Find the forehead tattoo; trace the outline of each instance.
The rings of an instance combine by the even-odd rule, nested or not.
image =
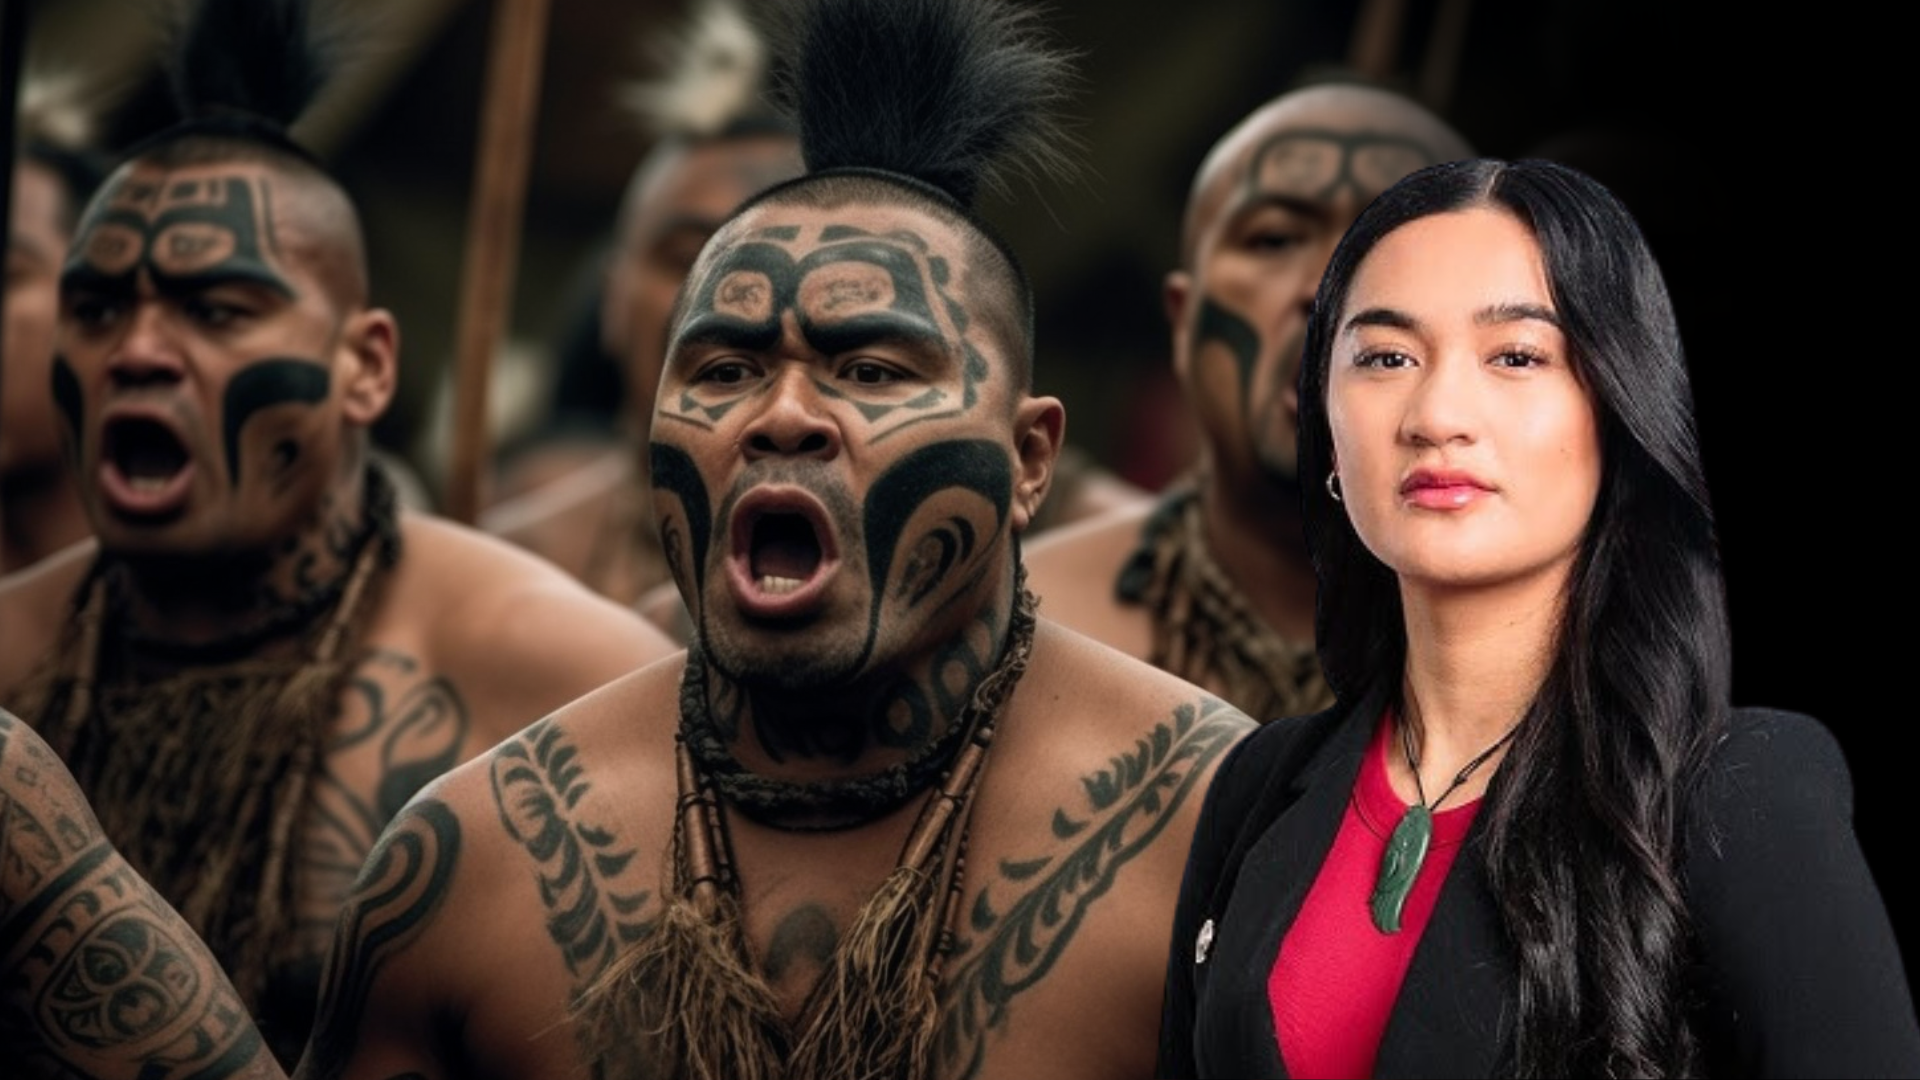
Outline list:
[[[965,337],[971,320],[963,304],[948,292],[952,272],[947,259],[930,253],[923,239],[905,230],[880,234],[845,225],[828,225],[819,232],[820,246],[796,259],[781,242],[797,241],[800,230],[789,226],[768,227],[714,257],[694,291],[676,341],[719,340],[748,349],[770,349],[780,340],[783,315],[792,312],[807,343],[825,354],[836,355],[875,341],[914,338],[931,341],[961,358],[963,388],[957,404],[939,387],[904,402],[854,402],[869,422],[894,421],[874,435],[875,442],[919,422],[961,414],[976,404],[978,387],[987,375],[987,362]],[[704,404],[683,391],[674,410],[661,415],[701,426],[719,420],[735,403]],[[835,387],[821,382],[820,389],[829,396],[844,397]]]
[[[1320,202],[1330,201],[1344,188],[1349,189],[1357,200],[1367,201],[1405,174],[1438,160],[1430,148],[1416,139],[1399,135],[1301,127],[1273,136],[1259,147],[1250,160],[1246,177],[1246,194],[1283,194]]]
[[[147,269],[158,287],[188,287],[215,281],[251,281],[291,296],[292,288],[267,257],[280,254],[272,223],[271,189],[264,180],[248,176],[218,175],[194,178],[128,179],[112,189],[81,225],[80,234],[63,275],[67,281],[99,285],[130,282],[138,270]]]

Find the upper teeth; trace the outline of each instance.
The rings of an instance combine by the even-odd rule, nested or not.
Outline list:
[[[801,579],[771,575],[762,575],[758,580],[759,587],[763,592],[775,594],[786,594],[798,590],[805,582]]]

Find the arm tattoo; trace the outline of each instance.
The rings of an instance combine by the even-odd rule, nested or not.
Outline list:
[[[396,651],[375,649],[359,664],[344,694],[339,727],[326,746],[324,765],[315,779],[300,866],[310,885],[301,892],[313,902],[302,906],[302,938],[319,942],[320,950],[330,938],[339,903],[351,887],[381,830],[426,783],[459,763],[461,749],[472,726],[467,707],[454,686],[442,676],[421,677],[419,661]],[[354,777],[372,777],[371,798],[361,793],[368,785]]]
[[[259,1069],[268,1059],[263,1042],[222,970],[176,912],[135,873],[101,834],[77,787],[49,749],[7,713],[0,711],[0,1048],[29,1075],[88,1075],[117,1064],[144,1077],[191,1076],[215,1080]]]
[[[1113,759],[1110,768],[1081,779],[1090,813],[1077,819],[1062,808],[1056,811],[1052,831],[1059,840],[1078,840],[1078,846],[1061,858],[1046,856],[1020,862],[1001,862],[1001,877],[1016,895],[1002,915],[993,908],[990,885],[976,894],[967,929],[984,940],[964,965],[955,970],[942,986],[943,1009],[938,1055],[946,1075],[975,1076],[981,1063],[987,1030],[1003,1023],[1010,1000],[1045,977],[1066,947],[1090,905],[1111,887],[1120,868],[1154,842],[1199,784],[1209,765],[1245,731],[1244,716],[1216,698],[1177,707],[1170,723],[1160,723],[1129,752]],[[955,952],[966,955],[973,943],[966,942]],[[956,1072],[944,1068],[961,1061]]]
[[[506,831],[533,856],[541,898],[548,911],[547,930],[577,982],[583,985],[608,964],[623,947],[644,937],[651,926],[638,917],[651,892],[622,893],[603,887],[603,882],[619,874],[634,859],[634,849],[617,847],[612,831],[575,821],[570,814],[589,789],[575,749],[549,720],[539,721],[495,751],[490,761],[495,799]]]
[[[410,805],[382,835],[340,916],[329,959],[316,1026],[299,1075],[314,1080],[338,1078],[355,1045],[372,986],[384,966],[416,940],[443,903],[459,857],[460,831],[457,818],[444,803],[429,798]]]

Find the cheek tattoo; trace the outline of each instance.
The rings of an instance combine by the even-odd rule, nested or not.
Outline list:
[[[955,488],[976,493],[995,509],[994,533],[1006,522],[1013,487],[1012,470],[1005,448],[987,440],[952,440],[931,444],[908,455],[882,475],[868,494],[863,512],[872,596],[869,641],[878,625],[879,611],[892,563],[907,526],[916,511],[935,494]],[[936,529],[932,547],[948,552],[936,565],[915,565],[911,558],[905,588],[911,589],[911,603],[917,603],[942,582],[961,554],[973,551],[974,541],[971,525],[959,530],[945,524]],[[927,546],[924,540],[915,551]]]
[[[55,356],[50,376],[52,398],[59,413],[67,422],[71,436],[65,445],[70,466],[77,470],[79,463],[79,449],[84,417],[83,395],[77,375],[64,356]]]
[[[330,374],[327,368],[311,361],[282,358],[261,361],[237,373],[227,386],[223,403],[223,443],[228,460],[230,482],[236,490],[242,477],[238,443],[241,430],[252,416],[263,409],[287,403],[312,404],[325,400],[329,392]],[[297,457],[297,447],[290,452],[283,448],[278,451],[291,464],[292,457]]]
[[[1203,296],[1192,333],[1191,348],[1196,357],[1204,344],[1216,341],[1227,348],[1236,366],[1241,399],[1240,408],[1250,414],[1252,381],[1261,343],[1258,333],[1248,321],[1217,303],[1211,297]]]
[[[692,566],[688,568],[674,567],[675,578],[693,581],[696,595],[703,583],[709,545],[714,525],[709,494],[693,460],[683,449],[654,440],[649,447],[651,483],[655,490],[670,493],[681,502],[680,516],[685,522]],[[680,546],[669,533],[674,527],[673,514],[662,514],[659,524],[662,533],[663,548],[671,566],[680,559]]]

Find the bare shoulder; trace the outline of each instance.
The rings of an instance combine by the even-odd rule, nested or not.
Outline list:
[[[942,988],[948,1011],[942,1066],[955,1075],[1150,1076],[1173,914],[1185,862],[1207,786],[1229,749],[1255,727],[1250,719],[1213,695],[1066,628],[1040,621],[1029,666],[995,736],[970,821],[964,949]]]
[[[1050,737],[1095,745],[1115,740],[1126,741],[1138,737],[1143,725],[1157,725],[1171,718],[1175,710],[1190,709],[1210,727],[1242,734],[1256,726],[1254,721],[1204,688],[1122,652],[1078,630],[1043,616],[1036,626],[1035,659],[1022,691],[1041,702],[1055,703],[1054,717],[1044,726]]]
[[[1076,629],[1130,655],[1145,656],[1151,639],[1147,614],[1139,608],[1121,604],[1115,597],[1115,583],[1121,570],[1138,545],[1143,528],[1156,503],[1145,499],[1075,523],[1060,525],[1034,537],[1022,547],[1022,562],[1028,574],[1028,585],[1040,602],[1040,612],[1051,620]]]
[[[995,743],[993,771],[1001,785],[1022,793],[1014,800],[1038,799],[1034,813],[1064,813],[1079,820],[1105,819],[1133,801],[1157,829],[1165,827],[1184,844],[1204,789],[1226,751],[1258,726],[1245,713],[1206,690],[1043,618],[1036,628],[1033,658]]]
[[[70,613],[75,594],[98,553],[94,540],[86,539],[0,579],[0,694],[10,694],[33,670],[53,646]]]
[[[1018,787],[1098,818],[1127,799],[1141,798],[1155,819],[1183,820],[1170,830],[1184,841],[1204,790],[1226,750],[1258,727],[1254,720],[1213,693],[1072,630],[1042,619],[1037,627],[1033,658],[997,744],[995,770],[1017,780]]]
[[[429,515],[405,515],[403,554],[369,641],[416,658],[422,668],[454,686],[489,743],[621,675],[673,654],[680,646],[635,611],[588,589],[548,561],[470,527]]]
[[[602,642],[618,645],[626,657],[622,671],[667,655],[678,648],[671,639],[636,612],[593,591],[544,558],[476,529],[433,515],[408,514],[405,519],[403,567],[395,576],[395,586],[416,609],[435,612],[436,621],[452,633],[471,629],[494,650],[503,649],[533,657],[575,653],[583,643]]]
[[[568,1024],[569,1005],[656,916],[660,861],[670,839],[675,801],[672,731],[677,720],[678,661],[669,660],[623,676],[537,720],[423,786],[387,828],[368,859],[340,921],[317,1029],[298,1075],[307,1079],[407,1075],[544,1076],[585,1075]]]
[[[446,778],[448,794],[463,805],[484,804],[494,832],[504,825],[507,836],[539,856],[537,839],[546,831],[541,823],[560,817],[600,837],[618,836],[624,844],[644,846],[641,839],[664,835],[671,830],[675,779],[675,736],[679,720],[678,694],[686,657],[683,652],[618,677],[525,726]]]

